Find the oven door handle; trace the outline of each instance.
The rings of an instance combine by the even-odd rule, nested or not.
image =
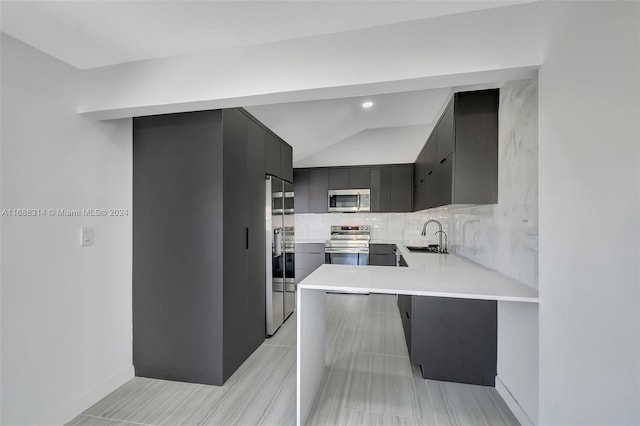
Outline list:
[[[370,250],[366,249],[325,249],[325,253],[335,253],[354,254],[368,254]]]

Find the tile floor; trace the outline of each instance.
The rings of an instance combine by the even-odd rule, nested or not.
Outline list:
[[[519,425],[494,388],[421,379],[419,369],[410,363],[395,298],[391,295],[351,295],[329,294],[327,298],[327,371],[307,424],[314,425]],[[294,314],[272,338],[266,340],[222,387],[149,379],[136,377],[75,418],[69,425],[121,426],[130,425],[295,425],[296,359],[296,323]]]

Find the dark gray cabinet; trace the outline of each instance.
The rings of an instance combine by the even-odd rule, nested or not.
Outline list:
[[[412,363],[420,367],[423,378],[491,386],[495,385],[497,358],[497,301],[434,297],[398,295],[398,306],[409,353]]]
[[[266,131],[265,138],[265,155],[264,159],[265,165],[265,173],[268,174],[280,177],[281,169],[281,142],[271,133]]]
[[[309,170],[305,169],[295,169],[293,172],[294,194],[294,213],[309,213]]]
[[[281,151],[280,160],[280,172],[277,176],[284,180],[292,183],[293,181],[292,154],[293,155],[292,147],[286,143],[282,142],[280,147]]]
[[[266,134],[262,125],[239,109],[231,109],[133,118],[133,362],[137,376],[221,385],[263,341],[265,336],[265,318],[264,267],[265,252],[264,189]]]
[[[347,189],[351,189],[350,182],[350,173],[349,168],[345,167],[333,167],[328,169],[328,189],[333,190]]]
[[[396,248],[394,244],[370,244],[369,264],[377,266],[396,266],[396,261],[395,252]]]
[[[394,212],[407,212],[412,210],[413,204],[413,192],[412,188],[413,176],[413,165],[408,164],[406,165],[395,165],[390,167],[390,207],[389,211]]]
[[[333,167],[329,168],[329,189],[333,190],[346,189],[365,189],[370,188],[371,182],[371,170],[369,167],[359,166],[353,167]]]
[[[328,201],[329,171],[325,168],[320,168],[318,169],[309,169],[308,180],[308,212],[313,213],[328,213]],[[295,188],[294,193],[298,190]]]
[[[264,163],[265,174],[272,175],[289,182],[293,182],[292,155],[292,147],[267,129],[265,132],[265,140],[264,144],[265,148]]]
[[[325,256],[323,243],[301,243],[296,245],[296,283],[300,282],[324,263]]]
[[[350,167],[349,170],[349,184],[351,189],[365,189],[370,188],[371,182],[371,169],[368,167]]]
[[[497,203],[498,177],[498,121],[499,89],[457,93],[453,96],[416,160],[414,186],[414,211],[446,205],[489,204]]]
[[[300,202],[296,206],[296,213],[327,213],[328,190],[335,189],[371,189],[371,212],[412,212],[413,200],[413,164],[400,164],[398,165],[387,165],[321,168],[294,169],[294,178],[295,192],[305,194]]]
[[[390,190],[391,186],[390,173],[390,166],[380,166],[370,168],[370,194],[371,212],[390,212]]]
[[[245,359],[265,340],[265,314],[266,304],[264,291],[265,281],[265,268],[259,267],[265,263],[266,247],[264,207],[266,202],[264,161],[265,153],[264,139],[266,131],[262,125],[253,119],[246,120],[247,128],[247,214],[248,228],[245,242],[248,247],[247,260],[248,277],[247,296],[247,317],[242,321],[246,323],[247,338]]]

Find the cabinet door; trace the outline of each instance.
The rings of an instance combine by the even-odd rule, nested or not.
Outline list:
[[[305,253],[304,265],[305,271],[305,276],[307,276],[313,272],[319,267],[323,264],[325,259],[324,248],[320,251]]]
[[[456,153],[452,153],[447,157],[439,162],[436,166],[434,174],[434,189],[435,193],[433,199],[433,207],[443,206],[452,204],[453,200],[453,171]]]
[[[224,176],[223,207],[224,228],[223,247],[224,258],[222,299],[223,313],[222,317],[223,331],[222,349],[223,353],[223,376],[225,380],[240,366],[247,356],[248,306],[248,254],[247,245],[248,213],[249,209],[247,193],[248,187],[247,162],[248,158],[247,141],[247,117],[237,109],[230,109],[223,112],[223,172]]]
[[[426,154],[427,146],[425,144],[419,154],[414,165],[413,199],[413,210],[416,211],[426,209],[425,179],[426,172]]]
[[[353,167],[349,169],[349,183],[350,189],[366,189],[370,188],[371,182],[371,169],[367,167]]]
[[[421,366],[423,377],[438,380],[451,381],[491,386],[495,385],[497,350],[497,301],[418,296],[413,296],[412,323],[413,327],[412,350],[412,362]]]
[[[498,202],[498,124],[499,92],[497,88],[491,90],[462,93],[458,94],[456,100],[456,113],[455,124],[456,140],[454,196],[456,204],[489,204]]]
[[[343,189],[350,189],[350,169],[347,167],[336,167],[334,168],[329,168],[329,185],[328,189],[334,190]]]
[[[309,170],[305,169],[294,169],[293,172],[294,194],[294,213],[309,213]]]
[[[434,130],[426,146],[425,157],[424,191],[423,209],[430,208],[438,205],[438,191],[436,179],[436,170],[439,163],[437,159],[437,134]]]
[[[370,187],[371,195],[370,193],[371,211],[374,212],[388,212],[390,209],[390,167],[386,166],[371,168]]]
[[[295,262],[295,279],[297,285],[301,281],[306,277],[305,273],[305,269],[304,267],[305,263],[304,259],[305,255],[304,248],[304,244],[296,243],[295,246],[295,256],[294,254]]]
[[[440,121],[437,126],[437,162],[449,156],[454,151],[455,147],[454,111],[454,103],[452,98],[447,107]]]
[[[400,314],[409,356],[413,362],[413,360],[411,356],[412,352],[412,327],[411,316],[412,296],[408,295],[398,295],[397,301]]]
[[[391,266],[391,267],[395,266],[395,255],[377,253],[375,254],[370,254],[369,259],[369,265],[380,266]]]
[[[370,247],[369,265],[386,266],[395,266],[395,244],[371,244]]]
[[[274,135],[267,131],[265,134],[265,170],[266,174],[274,175],[279,177],[281,173],[281,142]]]
[[[247,294],[248,302],[247,317],[245,321],[247,325],[247,357],[265,340],[265,282],[265,268],[255,266],[264,264],[266,253],[265,219],[264,212],[266,202],[264,161],[265,149],[264,139],[265,131],[262,126],[247,117],[247,169],[248,231],[248,290]]]
[[[292,147],[284,142],[281,142],[280,167],[280,171],[279,176],[280,178],[289,182],[293,182],[292,154]]]
[[[309,206],[308,211],[311,213],[328,213],[328,169],[324,168],[322,169],[309,169],[309,179],[308,204]]]
[[[133,118],[133,198],[135,206],[133,220],[132,251],[133,363],[136,375],[216,385],[223,385],[221,352],[222,338],[219,322],[222,312],[222,241],[224,237],[223,210],[223,169],[222,110]]]
[[[390,195],[390,211],[395,212],[408,212],[412,211],[413,185],[413,167],[410,163],[406,165],[391,166],[390,175],[390,184],[391,188]]]

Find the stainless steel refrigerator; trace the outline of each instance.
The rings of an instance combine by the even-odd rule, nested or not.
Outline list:
[[[296,286],[295,279],[295,266],[294,199],[293,185],[269,175],[266,179],[266,251],[267,255],[266,264],[266,335],[273,335],[283,323],[294,311]]]

